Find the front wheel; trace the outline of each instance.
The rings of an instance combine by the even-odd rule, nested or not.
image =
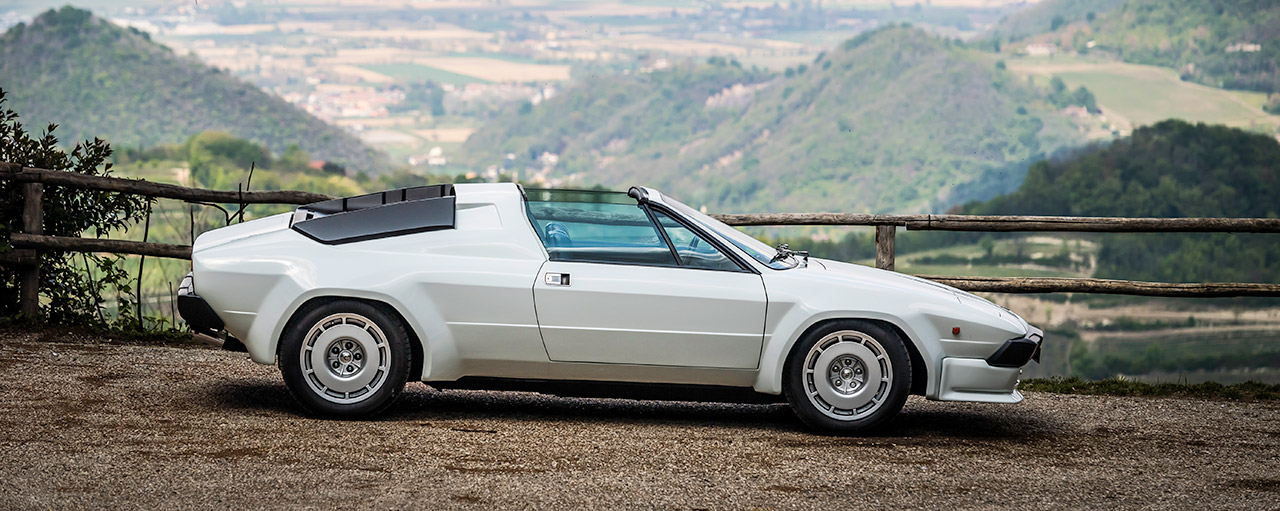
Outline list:
[[[310,311],[293,324],[283,337],[278,363],[289,391],[309,413],[318,417],[348,419],[371,416],[387,408],[402,390],[407,380],[411,354],[404,325],[396,318],[373,305],[362,302],[342,300],[328,303]]]
[[[794,346],[785,366],[784,389],[789,402],[798,417],[809,426],[821,432],[833,434],[850,434],[870,432],[888,423],[903,407],[912,385],[912,369],[904,341],[894,332],[875,323],[853,320],[844,320],[827,324],[809,333]]]

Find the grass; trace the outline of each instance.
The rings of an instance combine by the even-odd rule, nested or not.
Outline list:
[[[896,269],[901,272],[916,274],[947,276],[1004,277],[1018,276],[1023,277],[1075,277],[1080,276],[1079,272],[1074,272],[1067,269],[1028,269],[1009,267],[977,265],[928,265],[904,263],[896,265]]]
[[[1127,379],[1115,378],[1093,381],[1072,377],[1025,380],[1019,384],[1019,390],[1067,394],[1122,396],[1179,397],[1257,401],[1272,401],[1280,399],[1280,384],[1272,385],[1255,382],[1250,382],[1228,385],[1211,382],[1196,384],[1166,383],[1149,384]]]
[[[447,54],[448,57],[467,58],[485,58],[520,64],[546,64],[546,62],[541,62],[535,59],[528,57],[503,53],[483,52],[452,52]],[[1261,107],[1261,103],[1259,103],[1259,108]]]
[[[1043,77],[1058,76],[1070,87],[1084,86],[1094,93],[1100,106],[1123,117],[1136,126],[1149,124],[1169,118],[1177,118],[1193,122],[1215,123],[1241,127],[1280,125],[1280,116],[1269,115],[1260,110],[1261,102],[1255,95],[1224,90],[1181,81],[1175,71],[1158,67],[1064,56],[1058,56],[1051,58],[1020,58],[1008,60],[1009,69],[1023,74],[1040,75],[1041,83],[1045,83]]]
[[[38,331],[42,340],[53,340],[63,342],[75,340],[113,344],[133,344],[195,348],[209,348],[209,344],[196,339],[189,330],[168,328],[155,330],[142,330],[135,328],[102,327],[46,324],[41,321],[15,317],[0,317],[0,335]]]
[[[596,24],[621,27],[673,25],[683,23],[681,19],[663,18],[644,16],[603,15],[601,16],[574,16],[568,18],[576,22],[586,24]]]
[[[390,76],[403,81],[432,81],[457,85],[465,85],[471,83],[488,83],[487,81],[476,77],[461,74],[425,65],[405,63],[396,63],[394,64],[365,64],[358,67]]]
[[[854,31],[805,30],[792,30],[790,31],[783,31],[768,37],[770,39],[822,46],[833,46],[858,34]]]

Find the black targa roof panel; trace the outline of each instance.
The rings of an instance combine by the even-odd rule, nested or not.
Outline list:
[[[392,190],[348,198],[330,200],[301,207],[298,212],[306,213],[307,219],[294,221],[292,226],[294,230],[320,243],[334,245],[437,230],[455,228],[455,198],[452,185],[433,185],[429,186]],[[310,218],[315,213],[325,215]]]

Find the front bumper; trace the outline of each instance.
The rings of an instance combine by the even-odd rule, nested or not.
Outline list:
[[[1018,403],[1024,398],[1016,389],[1022,367],[1033,360],[1039,362],[1040,352],[1044,337],[1042,330],[1032,327],[1024,337],[1008,340],[994,353],[986,359],[972,358],[948,357],[942,360],[941,380],[936,400],[947,401],[962,401],[996,403]]]
[[[224,322],[204,299],[194,293],[192,273],[184,277],[179,287],[177,302],[179,314],[195,332],[213,336],[225,326]]]
[[[1029,331],[1024,337],[1008,340],[993,354],[985,360],[991,367],[1018,368],[1024,366],[1032,360],[1039,362],[1041,345],[1043,341],[1043,331],[1034,327],[1029,327]]]

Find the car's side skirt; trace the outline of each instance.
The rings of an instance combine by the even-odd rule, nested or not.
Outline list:
[[[758,393],[750,387],[737,387],[717,385],[706,385],[563,380],[478,377],[469,376],[453,381],[433,381],[428,384],[439,389],[482,390],[533,392],[564,397],[616,398],[627,399],[764,404],[786,402],[783,396]]]

